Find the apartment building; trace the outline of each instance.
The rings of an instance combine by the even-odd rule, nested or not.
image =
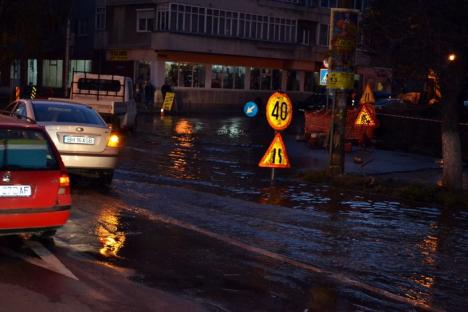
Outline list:
[[[139,84],[148,79],[158,89],[166,82],[175,89],[180,110],[188,111],[238,111],[246,101],[253,100],[264,103],[273,90],[286,90],[293,100],[300,100],[324,88],[319,85],[319,71],[327,54],[328,44],[330,8],[338,6],[336,0],[172,0],[151,1],[136,0],[107,0],[95,9],[106,19],[97,36],[106,60],[105,71],[129,75]],[[367,0],[354,0],[354,7],[361,10],[367,6]],[[363,53],[358,59],[364,69],[368,61]]]

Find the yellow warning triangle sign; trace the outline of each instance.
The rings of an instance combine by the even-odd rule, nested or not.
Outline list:
[[[277,133],[265,154],[262,158],[259,163],[259,167],[280,168],[290,168],[290,163],[282,137],[280,133]]]
[[[366,105],[362,105],[362,107],[355,121],[355,125],[358,126],[376,127],[376,123],[375,118],[370,112],[367,108]]]
[[[369,84],[367,84],[363,94],[361,98],[359,103],[362,105],[363,104],[375,104],[375,98],[373,93]]]

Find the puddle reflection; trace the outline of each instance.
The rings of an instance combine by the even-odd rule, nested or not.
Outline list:
[[[121,222],[119,217],[115,210],[107,209],[103,209],[99,215],[97,220],[97,224],[96,231],[99,240],[102,245],[100,250],[100,254],[106,257],[115,257],[119,258],[119,252],[124,245],[126,240],[126,236],[125,232],[121,231]]]
[[[176,123],[174,130],[176,134],[172,137],[175,142],[175,147],[167,154],[170,162],[169,167],[169,171],[174,178],[189,179],[193,180],[199,178],[190,171],[191,165],[194,159],[197,159],[198,152],[194,147],[194,141],[195,139],[193,135],[194,131],[194,127],[192,123],[186,119],[179,119]]]

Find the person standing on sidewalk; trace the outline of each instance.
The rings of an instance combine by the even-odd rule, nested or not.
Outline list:
[[[164,102],[165,97],[167,92],[172,92],[172,88],[171,87],[167,82],[167,80],[161,87],[161,92],[163,100]]]
[[[144,101],[145,107],[148,111],[149,111],[153,109],[154,101],[154,96],[155,88],[151,83],[150,81],[146,81],[144,89],[145,103]]]

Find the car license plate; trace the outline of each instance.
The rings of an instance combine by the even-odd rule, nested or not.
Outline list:
[[[27,197],[31,196],[32,192],[31,190],[31,186],[27,185],[1,185],[0,188],[0,197]]]
[[[66,135],[63,139],[64,143],[69,144],[81,144],[94,145],[95,143],[95,138],[91,137],[81,136],[75,136]]]

